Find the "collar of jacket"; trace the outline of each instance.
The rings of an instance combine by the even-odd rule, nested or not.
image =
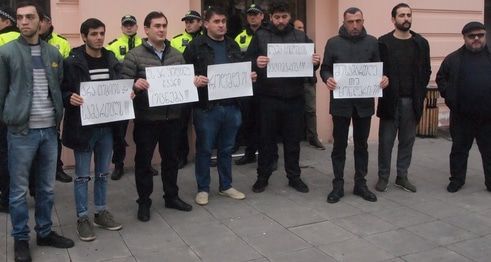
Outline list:
[[[361,32],[359,35],[355,36],[350,36],[348,33],[348,32],[344,26],[342,25],[339,29],[339,36],[343,38],[347,39],[351,41],[357,41],[362,39],[366,37],[367,36],[367,32],[365,28],[366,27],[363,27]]]
[[[54,30],[54,28],[52,25],[48,30],[48,31],[41,35],[40,36],[41,39],[47,42],[52,38],[53,38],[53,35],[52,34]]]
[[[80,46],[72,49],[70,53],[70,56],[73,60],[74,64],[75,64],[87,70],[88,70],[88,66],[87,62],[85,58],[85,44],[84,44]],[[102,54],[103,58],[104,56],[108,62],[108,66],[111,68],[115,66],[115,65],[119,63],[112,53],[104,48],[101,49]]]
[[[18,32],[19,32],[19,29],[15,26],[8,26],[6,27],[1,30],[0,29],[0,34],[11,32],[13,31]]]
[[[149,52],[154,53],[154,47],[148,43],[148,38],[144,38],[142,41],[142,44]],[[166,54],[170,51],[169,46],[170,48],[170,43],[166,38],[164,41],[164,46],[163,55],[162,57],[164,58]]]

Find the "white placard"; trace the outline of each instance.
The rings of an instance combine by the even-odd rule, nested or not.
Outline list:
[[[303,44],[268,44],[267,47],[268,56],[270,60],[267,66],[267,78],[288,77],[313,77],[313,69],[312,56],[314,53],[314,43],[305,43]]]
[[[186,64],[184,65],[161,66],[155,67],[146,67],[146,78],[150,86],[147,92],[148,92],[149,106],[151,107],[187,103],[199,101],[197,89],[193,82],[194,76],[194,67],[190,64]]]
[[[211,100],[249,96],[253,95],[251,75],[251,62],[242,62],[238,63],[229,63],[225,64],[209,65],[207,70],[208,84],[208,99]]]
[[[375,62],[373,63],[335,63],[333,66],[333,75],[334,79],[337,83],[336,89],[333,90],[333,98],[359,98],[382,97],[383,92],[380,84],[383,73],[383,62]]]
[[[83,97],[83,103],[80,107],[81,118],[82,126],[104,123],[126,120],[135,118],[133,106],[133,102],[131,98],[132,89],[134,81],[133,79],[126,79],[122,80],[100,81],[80,82],[80,96]]]

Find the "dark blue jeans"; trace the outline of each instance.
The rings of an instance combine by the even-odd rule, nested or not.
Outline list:
[[[236,135],[241,123],[241,113],[239,107],[235,105],[217,105],[208,110],[204,110],[196,107],[193,112],[193,121],[196,134],[196,153],[195,174],[199,191],[209,192],[210,186],[210,159],[215,143],[217,147],[217,156],[218,158],[217,165],[219,177],[219,190],[223,191],[232,187],[232,151],[235,141]]]
[[[38,160],[35,168],[36,182],[35,216],[36,224],[35,229],[39,237],[46,237],[51,231],[52,222],[51,216],[54,198],[54,188],[57,159],[57,153],[58,143],[56,126],[51,128],[29,129],[27,135],[8,132],[8,159],[10,178],[10,194],[9,198],[11,222],[13,227],[12,234],[15,240],[29,240],[29,228],[28,224],[29,216],[27,201],[26,197],[28,188],[29,173],[34,159]]]

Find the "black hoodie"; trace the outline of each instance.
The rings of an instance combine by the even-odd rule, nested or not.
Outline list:
[[[253,65],[253,71],[257,72],[258,76],[256,92],[255,94],[282,98],[293,98],[305,95],[303,84],[306,78],[302,77],[290,78],[267,78],[267,68],[261,69],[257,67],[256,61],[258,56],[267,56],[267,45],[270,43],[312,43],[312,42],[303,31],[295,30],[291,24],[288,24],[284,30],[278,30],[273,24],[269,23],[269,24],[258,29],[253,37],[246,53],[246,58],[251,60]],[[319,66],[314,66],[315,71]]]

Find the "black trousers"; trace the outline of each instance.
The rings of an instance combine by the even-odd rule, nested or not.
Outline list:
[[[366,177],[368,166],[368,146],[367,142],[369,134],[371,121],[371,117],[366,117],[360,118],[356,112],[350,117],[332,116],[333,120],[333,136],[334,142],[331,157],[334,175],[333,186],[340,185],[344,182],[344,172],[346,156],[346,152],[350,122],[353,121],[354,158],[355,166],[355,184],[366,184],[365,175]]]
[[[153,191],[153,176],[151,172],[148,172],[152,159],[155,148],[158,143],[161,160],[161,176],[164,194],[164,198],[168,199],[177,197],[178,193],[177,179],[178,169],[178,152],[177,154],[179,131],[179,120],[169,120],[165,121],[135,121],[134,132],[134,140],[136,145],[135,162],[135,180],[139,199],[136,201],[140,204],[151,204],[150,196]]]
[[[299,166],[300,144],[303,131],[304,97],[302,96],[289,99],[285,99],[273,97],[259,96],[259,110],[260,114],[259,121],[260,128],[259,137],[259,150],[258,167],[257,171],[258,175],[258,179],[268,179],[273,172],[273,168],[272,164],[277,153],[277,147],[276,143],[277,135],[280,134],[284,150],[285,171],[289,179],[295,179],[300,177],[301,171]]]
[[[119,166],[120,167],[124,166],[124,162],[126,155],[126,148],[128,145],[125,140],[126,135],[129,122],[127,119],[126,121],[122,121],[115,123],[114,127],[112,128],[113,138],[113,153],[112,162],[115,166]]]
[[[243,100],[245,102],[241,104],[242,122],[238,137],[241,135],[245,141],[246,148],[245,151],[245,155],[249,157],[254,157],[256,152],[258,148],[258,139],[259,127],[258,123],[259,119],[259,109],[258,111],[259,104],[257,96],[253,96]]]
[[[9,201],[9,181],[10,183],[8,168],[8,154],[7,131],[7,126],[0,122],[0,190],[1,194],[0,201],[1,204],[8,205]]]
[[[450,131],[452,139],[452,146],[450,156],[450,181],[454,181],[460,184],[464,184],[465,183],[469,151],[471,148],[475,138],[481,155],[485,179],[485,184],[489,187],[491,187],[491,120],[489,116],[484,117],[476,116],[454,112],[450,112]]]
[[[184,160],[184,158],[187,162],[187,158],[189,153],[189,145],[188,130],[190,125],[190,121],[192,109],[192,107],[188,105],[186,105],[184,109],[182,111],[182,115],[180,119],[179,118],[180,126],[179,140],[178,149],[178,158]]]

